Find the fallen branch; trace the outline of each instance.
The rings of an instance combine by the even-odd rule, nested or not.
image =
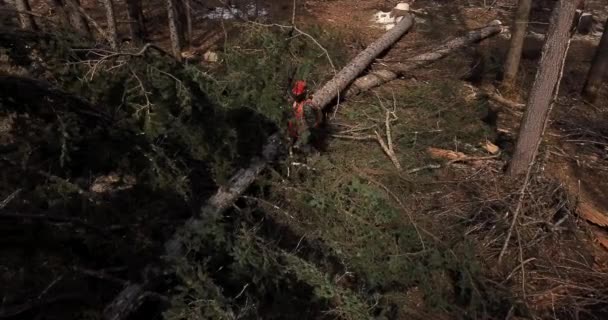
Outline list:
[[[516,111],[521,111],[525,108],[525,104],[519,103],[509,100],[498,94],[493,92],[489,92],[485,91],[486,92],[483,92],[488,98],[500,104],[510,108]]]
[[[503,28],[499,21],[481,29],[472,31],[465,36],[448,41],[441,45],[434,48],[428,52],[417,56],[400,63],[390,64],[386,66],[374,65],[378,70],[373,71],[355,80],[347,89],[344,96],[349,97],[396,79],[408,73],[417,68],[429,65],[445,57],[453,52],[502,32]]]
[[[0,210],[5,208],[21,191],[21,189],[18,189],[16,190],[5,198],[4,200],[0,202]]]
[[[494,155],[488,156],[483,156],[477,157],[469,156],[461,152],[431,147],[427,148],[427,153],[432,157],[438,159],[442,159],[449,160],[446,165],[450,165],[459,162],[472,162],[472,166],[479,167],[484,166],[484,161],[498,158],[500,155],[500,153]]]
[[[431,165],[426,165],[421,167],[409,169],[407,172],[409,174],[417,173],[418,172],[429,169],[438,169],[442,167],[441,165],[437,164],[429,164]]]
[[[342,139],[360,141],[375,141],[379,144],[386,155],[387,155],[398,171],[402,170],[401,164],[396,156],[393,145],[392,140],[391,127],[390,123],[398,119],[394,110],[390,111],[385,108],[386,112],[385,122],[386,138],[386,143],[383,137],[379,134],[378,130],[373,130],[374,135],[362,133],[358,133],[364,130],[376,128],[378,126],[376,125],[369,127],[348,130],[335,134],[330,135],[335,138]]]

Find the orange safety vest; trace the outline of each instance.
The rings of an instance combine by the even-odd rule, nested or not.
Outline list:
[[[308,126],[311,127],[316,127],[320,124],[321,120],[318,113],[314,109],[315,115],[315,120],[314,124],[307,123],[307,120],[305,116],[305,107],[307,106],[312,109],[312,99],[307,99],[300,102],[294,102],[292,106],[293,120],[288,121],[288,127],[289,135],[294,139],[298,139],[300,130]]]

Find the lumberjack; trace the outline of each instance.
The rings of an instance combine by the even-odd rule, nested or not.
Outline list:
[[[288,132],[291,139],[291,147],[307,152],[310,151],[311,143],[315,137],[315,132],[320,126],[323,118],[321,110],[313,105],[311,97],[308,96],[307,86],[306,82],[302,80],[297,80],[291,90],[294,101],[291,109],[292,114],[288,123]]]

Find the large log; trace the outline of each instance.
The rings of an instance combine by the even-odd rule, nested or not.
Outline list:
[[[345,97],[350,97],[393,80],[408,73],[417,68],[429,65],[445,57],[453,52],[500,33],[503,29],[501,23],[497,21],[483,28],[469,32],[467,35],[453,39],[438,46],[426,53],[419,55],[400,63],[396,63],[385,66],[378,66],[378,70],[373,71],[355,80],[346,91]]]
[[[412,15],[406,14],[400,22],[395,25],[395,27],[390,30],[360,53],[345,67],[333,78],[322,87],[314,93],[313,100],[313,104],[320,109],[324,108],[333,100],[354,80],[383,52],[393,45],[399,39],[411,28],[414,23]]]

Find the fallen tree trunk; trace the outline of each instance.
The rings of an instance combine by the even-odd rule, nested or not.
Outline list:
[[[437,61],[458,50],[492,36],[500,33],[503,29],[499,21],[478,30],[471,31],[465,36],[453,39],[431,50],[430,52],[418,55],[401,63],[397,63],[386,66],[378,66],[378,70],[373,71],[355,80],[346,91],[345,97],[350,97],[393,80],[417,68],[425,66]]]
[[[321,109],[326,107],[333,100],[358,76],[383,52],[390,47],[408,31],[414,25],[414,20],[411,15],[406,14],[401,21],[390,30],[360,53],[345,67],[333,78],[322,87],[314,93],[313,100],[313,104]]]
[[[207,203],[200,211],[199,216],[189,219],[185,224],[165,245],[166,255],[171,258],[179,257],[183,252],[183,245],[180,240],[180,232],[199,228],[203,222],[201,217],[210,214],[220,214],[235,202],[257,178],[267,165],[277,159],[281,142],[279,133],[270,137],[264,148],[263,157],[253,161],[249,168],[241,170],[231,178],[226,187],[222,187],[209,199]],[[368,67],[378,55],[388,48],[402,36],[413,25],[413,18],[408,15],[396,26],[356,57],[330,81],[314,94],[313,103],[320,108],[324,108],[352,83],[355,78]],[[399,64],[399,74],[389,71],[396,76],[390,79],[379,78],[381,81],[371,82],[366,80],[367,76],[357,79],[346,93],[346,96],[350,96],[392,80],[404,73],[421,66],[427,65],[446,56],[452,52],[480,40],[499,33],[502,29],[500,25],[496,25],[472,32],[465,37],[454,39],[426,54],[420,55],[403,64]],[[123,289],[106,308],[104,314],[104,320],[118,320],[125,319],[137,308],[133,308],[134,303],[138,303],[142,300],[129,293],[138,291],[139,284],[131,284]],[[365,86],[360,82],[365,81]],[[355,87],[357,91],[353,91]]]
[[[177,231],[169,241],[165,243],[165,253],[168,258],[177,258],[183,254],[183,244],[180,237],[182,231],[199,228],[204,223],[201,217],[213,214],[220,214],[234,203],[257,178],[267,165],[276,159],[281,145],[280,135],[276,133],[270,137],[264,148],[262,157],[254,160],[248,168],[241,170],[231,178],[226,187],[220,187],[216,193],[208,200],[206,205],[200,210],[199,215],[188,220],[181,229]],[[313,103],[322,109],[338,96],[340,91],[347,87],[356,77],[368,67],[378,55],[390,47],[413,26],[413,17],[406,15],[401,22],[358,55],[331,80],[315,93]],[[124,288],[104,310],[104,320],[118,320],[125,319],[138,308],[142,300],[143,292],[138,284],[130,284]]]

